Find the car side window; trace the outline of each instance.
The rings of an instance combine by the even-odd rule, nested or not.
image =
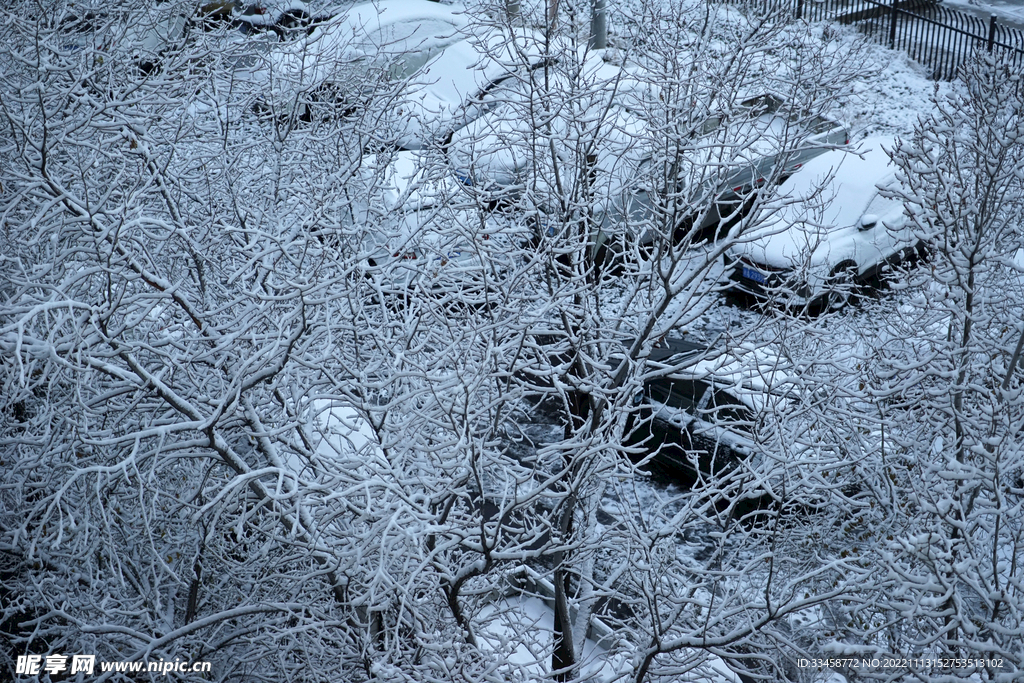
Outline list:
[[[659,381],[652,382],[650,388],[651,398],[668,406],[680,408],[688,413],[695,413],[700,403],[710,388],[708,384],[702,381],[695,380],[671,379],[667,378]]]
[[[749,408],[738,399],[726,391],[717,389],[712,392],[712,400],[706,409],[714,419],[714,421],[731,425],[752,426],[753,422],[753,415]]]

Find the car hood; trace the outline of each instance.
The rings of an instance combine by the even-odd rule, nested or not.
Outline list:
[[[781,400],[794,389],[795,385],[791,364],[780,355],[752,344],[740,344],[720,353],[708,355],[688,367],[672,373],[668,376],[713,381],[717,386],[728,390],[736,396],[743,399],[753,408],[762,408],[770,398]],[[653,363],[655,368],[660,363]]]

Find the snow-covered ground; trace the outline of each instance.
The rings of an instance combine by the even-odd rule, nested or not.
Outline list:
[[[937,91],[939,95],[947,93],[952,86],[946,82],[937,82],[928,80],[926,68],[914,61],[903,51],[889,49],[869,41],[866,46],[874,66],[879,69],[877,76],[867,77],[855,85],[844,106],[833,115],[849,124],[854,142],[878,135],[897,135],[909,133],[921,115],[933,110],[933,98]],[[864,40],[852,27],[831,27],[845,32],[849,40]]]
[[[1024,29],[1024,3],[1019,0],[944,0],[943,4],[951,8],[965,11],[987,19],[992,15],[996,16],[999,22],[1013,27]]]

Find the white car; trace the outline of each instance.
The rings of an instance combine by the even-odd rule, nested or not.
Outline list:
[[[503,86],[528,76],[529,72],[545,64],[547,59],[543,35],[535,32],[511,33],[505,30],[493,30],[481,36],[463,39],[450,45],[409,78],[396,112],[401,120],[398,146],[407,150],[421,149],[433,142],[446,143],[454,131],[470,123],[495,106],[497,94]]]
[[[870,281],[893,265],[921,253],[923,248],[908,225],[903,202],[883,196],[882,191],[896,186],[895,170],[882,146],[894,144],[891,138],[865,140],[860,154],[844,150],[833,150],[807,163],[778,189],[777,198],[784,205],[767,223],[753,231],[743,243],[732,247],[725,258],[733,288],[763,298],[771,298],[787,305],[820,308],[827,305],[840,306],[848,300],[851,290]]]
[[[364,227],[363,241],[366,275],[378,282],[383,290],[403,292],[417,286],[430,291],[481,290],[497,277],[507,262],[509,240],[514,238],[515,226],[500,217],[459,201],[460,193],[453,181],[430,182],[425,171],[426,158],[417,151],[402,151],[378,161],[376,157],[365,158],[361,171],[369,199],[353,206],[352,223]]]
[[[537,70],[527,78],[510,79],[488,93],[483,114],[451,135],[447,149],[451,167],[463,183],[490,194],[497,202],[514,200],[527,185],[532,189],[533,213],[537,215],[535,228],[552,238],[557,228],[546,219],[562,192],[559,182],[579,177],[580,150],[586,149],[594,182],[591,204],[587,207],[603,230],[607,217],[616,214],[618,196],[636,175],[636,170],[650,153],[645,143],[650,138],[644,118],[635,110],[635,105],[647,98],[656,98],[653,87],[622,66],[606,62],[594,53],[582,60],[563,52],[560,58],[549,58],[544,74]],[[606,236],[601,230],[593,238],[591,248],[597,251]],[[629,211],[642,213],[644,208],[634,201]]]
[[[317,23],[307,37],[277,46],[257,62],[246,79],[262,86],[266,106],[284,114],[295,108],[304,112],[309,105],[318,101],[354,102],[364,98],[377,69],[386,80],[399,80],[412,74],[447,46],[464,38],[463,32],[469,22],[461,6],[406,0],[380,0],[376,2],[356,5],[329,19]]]
[[[578,65],[561,65],[554,57],[549,60],[551,67],[547,73],[520,78],[511,78],[493,87],[482,101],[482,115],[454,132],[449,140],[448,151],[453,166],[467,184],[508,186],[523,181],[527,172],[550,156],[549,145],[553,140],[558,151],[586,142],[592,134],[599,142],[596,164],[609,172],[637,141],[642,140],[645,128],[641,119],[617,103],[644,86],[620,67],[605,62],[597,56],[591,56]]]
[[[146,73],[152,72],[165,52],[171,49],[180,48],[188,36],[193,20],[180,6],[171,4],[147,7],[134,12],[127,21],[123,16],[108,14],[102,9],[69,12],[62,20],[57,34],[61,53],[71,54],[90,49],[107,53],[123,64],[131,64]]]

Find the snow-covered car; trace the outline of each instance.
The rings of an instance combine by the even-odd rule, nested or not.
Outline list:
[[[794,110],[781,97],[765,94],[743,100],[732,115],[742,119],[727,126],[724,115],[707,118],[688,158],[693,168],[717,168],[728,162],[727,171],[702,181],[701,193],[715,198],[711,209],[698,227],[698,238],[713,237],[719,226],[740,209],[742,195],[764,184],[767,178],[789,176],[810,160],[849,140],[846,128],[835,120]],[[641,243],[650,242],[653,235],[642,227],[653,214],[649,190],[644,185],[651,179],[652,148],[659,138],[651,132],[640,112],[643,99],[658,96],[637,74],[592,58],[585,68],[590,85],[590,117],[603,117],[602,134],[596,137],[593,172],[603,187],[592,208],[601,228],[595,246],[637,229]],[[551,139],[572,143],[572,128],[556,117],[550,118],[552,130],[546,135],[537,135],[530,121],[515,112],[538,93],[529,91],[529,84],[519,83],[520,93],[502,93],[503,104],[453,134],[449,151],[455,167],[467,183],[513,188],[524,183],[534,164],[546,156],[547,149],[534,149],[538,144],[546,147]],[[578,107],[581,96],[566,98]],[[680,177],[678,192],[687,181]]]
[[[719,455],[717,466],[727,466],[741,458],[757,457],[763,447],[769,425],[759,417],[765,409],[778,410],[793,398],[784,363],[764,349],[742,346],[718,350],[705,343],[667,337],[653,348],[645,363],[643,388],[635,394],[633,402],[642,417],[653,417],[654,424],[632,436],[635,442],[641,434],[646,440],[654,431],[677,432],[686,437],[673,442],[684,445],[684,451],[692,448]],[[653,444],[663,446],[655,454],[655,462],[673,469],[688,469],[692,467],[686,455],[655,440]]]
[[[777,169],[779,178],[786,179],[810,160],[832,149],[849,143],[849,132],[841,122],[831,118],[806,112],[792,106],[781,96],[770,93],[764,93],[741,100],[736,110],[745,123],[729,133],[733,139],[749,140],[749,144],[740,150],[726,179],[724,198],[746,192],[762,185]],[[702,132],[705,137],[712,138],[720,131],[724,130],[726,121],[721,116],[714,116],[705,121]],[[785,158],[780,160],[782,149],[787,151]],[[785,163],[783,168],[775,169],[781,163]]]
[[[727,169],[723,177],[713,175],[701,185],[703,192],[715,198],[693,236],[695,240],[714,239],[743,214],[744,200],[752,190],[764,187],[769,178],[786,179],[810,160],[832,149],[849,143],[849,132],[842,123],[834,119],[802,111],[789,105],[784,98],[769,92],[741,100],[735,112],[740,120],[729,127],[724,116],[712,116],[703,123],[699,148],[687,156],[696,167],[714,168],[726,161]],[[650,203],[645,190],[626,187],[626,199],[616,205],[629,207],[634,216],[642,209],[649,211]],[[615,222],[622,214],[613,214],[605,219],[604,231],[615,232]],[[738,150],[731,149],[738,141],[743,145]],[[685,184],[681,181],[678,190]]]
[[[68,55],[84,50],[102,51],[109,55],[104,59],[114,59],[123,64],[135,65],[147,73],[153,69],[165,51],[183,43],[192,25],[192,17],[179,6],[171,5],[158,5],[133,12],[130,16],[108,12],[103,8],[70,12],[61,20],[59,30],[60,50]]]
[[[655,344],[642,364],[639,375],[642,385],[632,397],[632,413],[626,423],[627,445],[642,459],[650,456],[654,463],[682,478],[695,474],[689,455],[698,450],[704,454],[699,458],[701,468],[731,466],[740,460],[759,457],[772,434],[773,425],[761,416],[767,411],[778,411],[790,403],[795,395],[787,364],[768,350],[747,345],[720,348],[701,341],[667,338]],[[527,386],[526,397],[543,404],[555,386],[565,390],[567,381],[555,379],[574,364],[563,334],[545,333],[532,335],[541,353],[515,374]],[[624,354],[616,349],[598,369],[611,375],[622,365]],[[629,341],[622,343],[622,350],[632,345]]]
[[[457,291],[468,297],[472,291],[482,292],[507,264],[509,241],[515,238],[516,227],[499,214],[489,213],[459,201],[460,194],[454,180],[431,182],[426,171],[426,158],[418,151],[402,151],[378,161],[375,157],[366,158],[361,169],[368,199],[353,206],[352,224],[362,227],[366,275],[378,281],[383,290],[403,292],[418,287],[434,291]]]
[[[463,38],[468,20],[461,6],[403,0],[381,0],[354,6],[328,19],[318,22],[305,38],[280,44],[261,58],[245,77],[262,88],[265,107],[281,112],[300,110],[300,114],[317,102],[333,103],[362,101],[377,75],[389,80],[403,79],[416,71],[445,47]]]
[[[578,63],[563,64],[556,56],[540,60],[533,68],[549,65],[548,72],[531,77],[510,78],[492,87],[483,100],[480,115],[451,134],[447,147],[452,166],[466,184],[480,186],[493,185],[507,187],[522,183],[535,165],[543,165],[550,142],[571,149],[577,143],[585,143],[592,134],[597,143],[595,164],[609,172],[618,167],[632,148],[638,149],[645,138],[646,129],[641,117],[619,104],[649,87],[629,72],[592,54]],[[593,135],[596,122],[600,122],[599,134]]]
[[[302,0],[261,0],[244,6],[239,3],[235,3],[232,15],[233,21],[244,32],[250,34],[254,33],[273,32],[282,38],[288,30],[308,24],[313,18],[310,13],[309,6]]]
[[[495,282],[504,263],[502,251],[485,243],[501,231],[490,219],[482,220],[478,214],[468,210],[442,211],[431,208],[421,208],[396,214],[395,220],[386,227],[367,233],[365,243],[368,255],[366,272],[369,277],[380,280],[382,290],[402,293],[418,288],[432,292],[457,292],[467,296],[473,293],[481,294],[488,286],[488,282]]]
[[[884,196],[884,190],[896,187],[895,169],[882,145],[893,143],[891,138],[878,138],[864,141],[861,154],[843,150],[830,151],[807,163],[778,189],[777,196],[783,207],[743,242],[731,248],[725,257],[731,287],[761,298],[770,298],[787,305],[819,308],[826,305],[841,306],[849,299],[851,290],[870,281],[892,266],[919,254],[923,248],[909,227],[902,201]]]
[[[595,179],[593,204],[585,209],[598,218],[615,213],[616,188],[623,188],[649,153],[648,129],[636,103],[654,97],[654,88],[628,67],[607,62],[594,53],[581,59],[564,51],[559,57],[551,57],[535,66],[547,69],[522,78],[509,79],[488,92],[481,115],[450,135],[446,149],[452,169],[463,183],[491,195],[497,203],[513,201],[527,184],[533,188],[530,221],[540,233],[555,236],[557,228],[550,215],[560,193],[559,179],[573,163],[583,163],[577,152],[585,147],[589,174]],[[598,250],[605,235],[595,233],[592,248]],[[569,169],[570,175],[580,171],[574,167]],[[643,210],[635,204],[629,208]]]
[[[516,81],[548,61],[543,34],[533,32],[513,33],[499,29],[455,42],[447,47],[409,78],[396,111],[400,120],[398,146],[408,150],[420,149],[433,142],[447,142],[453,132],[475,120],[497,104],[502,86]]]

